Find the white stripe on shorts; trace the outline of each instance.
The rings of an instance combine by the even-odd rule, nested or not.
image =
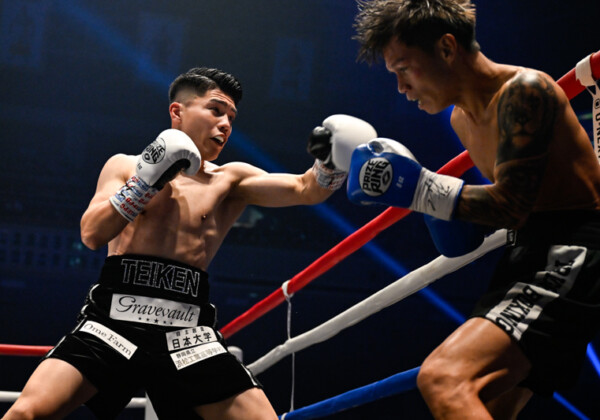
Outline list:
[[[586,247],[574,246],[554,245],[549,250],[545,271],[536,272],[535,279],[532,284],[518,282],[508,291],[503,300],[486,314],[486,318],[500,326],[510,335],[519,341],[532,322],[539,318],[545,306],[558,297],[564,295],[570,291],[583,265],[587,251]]]

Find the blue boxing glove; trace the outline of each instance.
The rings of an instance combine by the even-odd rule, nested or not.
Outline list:
[[[449,221],[442,220],[426,214],[425,213],[424,220],[436,248],[442,255],[451,258],[464,255],[478,248],[483,242],[486,236],[493,232],[494,229],[490,227],[456,219]]]
[[[347,191],[348,199],[358,204],[372,204],[376,203],[405,208],[428,214],[443,220],[450,220],[457,202],[464,183],[461,179],[436,173],[423,168],[409,150],[400,143],[390,139],[377,138],[355,149],[352,155]]]

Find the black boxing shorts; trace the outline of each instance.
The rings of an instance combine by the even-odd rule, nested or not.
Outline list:
[[[176,419],[199,418],[191,409],[197,406],[221,401],[248,389],[261,386],[247,368],[228,352],[224,338],[216,329],[216,310],[208,301],[208,275],[202,271],[175,261],[142,255],[108,256],[98,282],[92,287],[74,330],[65,336],[46,357],[61,359],[74,366],[98,389],[98,393],[86,403],[99,419],[114,419],[141,389],[145,389],[159,419]]]
[[[532,365],[532,369],[529,376],[522,385],[541,395],[551,396],[554,391],[571,388],[577,380],[585,357],[588,343],[594,339],[600,329],[600,213],[589,211],[563,211],[559,212],[533,214],[524,227],[515,232],[514,243],[508,246],[498,264],[491,281],[489,289],[475,306],[472,316],[483,317],[493,322],[513,338],[518,343]]]

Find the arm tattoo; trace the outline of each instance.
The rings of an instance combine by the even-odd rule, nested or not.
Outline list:
[[[468,188],[461,196],[457,216],[473,221],[505,227],[515,227],[529,214],[537,199],[547,161],[547,156],[556,117],[558,103],[555,90],[550,82],[537,73],[525,72],[514,78],[500,97],[497,114],[499,134],[499,142],[494,173],[495,183],[489,186]]]
[[[555,119],[557,104],[556,94],[552,85],[540,75],[533,73],[524,73],[515,78],[501,96],[498,107],[498,125],[500,136],[500,140],[497,157],[497,166],[507,161],[523,158],[540,156],[546,153],[551,136]]]

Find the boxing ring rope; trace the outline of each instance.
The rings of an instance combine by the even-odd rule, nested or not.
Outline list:
[[[370,315],[407,297],[449,273],[457,270],[484,254],[502,245],[506,235],[505,230],[500,230],[488,237],[478,249],[461,257],[449,258],[441,256],[422,267],[410,273],[337,316],[310,331],[290,339],[248,366],[257,375],[287,355],[329,338],[343,329],[354,325]],[[274,308],[368,242],[385,229],[408,215],[410,210],[391,207],[352,234],[264,299],[225,326],[221,331],[226,339]],[[363,387],[345,393],[321,402],[283,414],[282,419],[300,419],[317,418],[415,388],[418,367]],[[474,166],[467,151],[464,151],[441,168],[438,173],[459,176]],[[0,355],[42,356],[53,347],[0,344]],[[580,82],[575,67],[557,81],[570,100],[586,89]],[[578,65],[587,60],[591,77],[595,80],[600,79],[600,50],[585,58]],[[556,393],[554,397],[580,419],[588,418]],[[0,391],[0,402],[13,401],[20,393]],[[127,407],[147,407],[147,398],[134,398]],[[589,345],[588,356],[597,358]]]
[[[411,210],[391,207],[349,236],[306,268],[284,284],[270,295],[224,326],[221,331],[226,339],[285,301],[286,295],[290,296],[301,289],[369,241],[382,231],[403,218],[410,213]],[[436,172],[446,175],[459,176],[474,166],[467,151],[462,152]],[[556,82],[563,88],[569,100],[581,93],[585,88],[578,80],[576,76],[576,68],[574,68]],[[600,51],[588,55],[592,76],[595,80],[600,79]]]
[[[17,399],[21,392],[5,391],[0,391],[0,403],[9,402],[13,402]],[[131,399],[126,408],[147,408],[147,402],[148,404],[147,398],[143,397],[136,397]]]
[[[52,349],[52,346],[20,345],[0,344],[0,355],[26,356],[43,356]]]
[[[442,277],[461,268],[490,251],[506,244],[506,229],[501,229],[486,238],[483,244],[475,250],[463,256],[452,258],[440,256],[429,263],[411,272],[333,318],[311,330],[288,340],[283,344],[278,346],[256,361],[247,366],[254,374],[258,375],[287,355],[306,348],[311,345],[324,341],[334,336],[342,330],[355,324],[427,286]]]
[[[312,330],[287,340],[247,367],[257,375],[288,355],[336,335],[341,329],[349,327],[376,312],[423,288],[444,275],[442,270],[424,280],[413,274],[431,268],[426,265],[402,278],[365,300]],[[276,306],[315,278],[310,276],[314,272],[323,273],[349,255],[349,253],[336,254],[337,250],[353,252],[363,238],[368,238],[361,246],[384,229],[368,232],[371,228],[370,224],[379,218],[382,225],[387,227],[406,216],[410,212],[404,209],[389,208],[377,218],[347,238],[303,271],[285,283],[271,295],[225,326],[223,330],[228,332],[229,336],[238,331]],[[415,388],[418,367],[410,371],[398,374],[377,383],[345,393],[313,405],[295,410],[282,415],[280,419],[302,419],[317,418],[370,402],[374,400]],[[557,81],[570,101],[586,88],[579,80],[577,72],[575,68]],[[472,161],[464,151],[437,172],[458,176],[472,167]],[[486,239],[481,247],[469,254],[478,254],[476,258],[501,245],[506,232],[499,231]],[[587,60],[590,76],[595,80],[600,79],[600,50],[578,63],[578,67]],[[579,419],[589,419],[559,394],[555,393],[554,398]],[[448,266],[448,273],[466,265],[473,260],[460,262],[455,268]],[[590,359],[596,359],[590,343],[587,353]],[[442,256],[438,259],[452,260]],[[392,296],[385,296],[387,291]],[[375,309],[369,310],[369,305]]]
[[[585,86],[580,81],[577,76],[576,66],[557,81],[557,82],[563,89],[570,100],[585,90]],[[584,60],[589,60],[589,65],[591,73],[591,77],[595,80],[600,80],[600,50],[584,58],[580,63],[584,62]]]
[[[407,371],[396,374],[382,380],[373,383],[347,392],[332,398],[283,414],[280,418],[287,420],[312,419],[319,418],[354,407],[378,400],[383,398],[414,389],[419,368],[414,368]]]
[[[335,317],[315,328],[291,339],[273,349],[256,361],[246,366],[256,375],[263,372],[286,356],[333,337],[342,330],[354,325],[371,315],[409,296],[440,278],[461,268],[485,254],[505,244],[507,232],[502,228],[486,238],[479,248],[463,256],[452,258],[441,256],[384,288]],[[387,397],[411,390],[416,388],[416,377],[420,368],[418,367],[391,376],[371,384],[349,391],[314,404],[291,411],[280,416],[280,420],[316,419]],[[554,398],[580,420],[591,420],[560,394],[555,393]],[[590,345],[587,352],[592,351]]]
[[[331,249],[305,269],[286,282],[266,298],[256,304],[247,311],[223,327],[221,331],[225,338],[229,338],[236,332],[240,330],[285,301],[286,295],[290,296],[303,288],[313,280],[327,271],[375,237],[379,233],[403,218],[411,212],[407,209],[390,207]],[[437,173],[455,176],[460,176],[469,169],[473,167],[473,163],[467,151],[463,152],[442,167]]]

